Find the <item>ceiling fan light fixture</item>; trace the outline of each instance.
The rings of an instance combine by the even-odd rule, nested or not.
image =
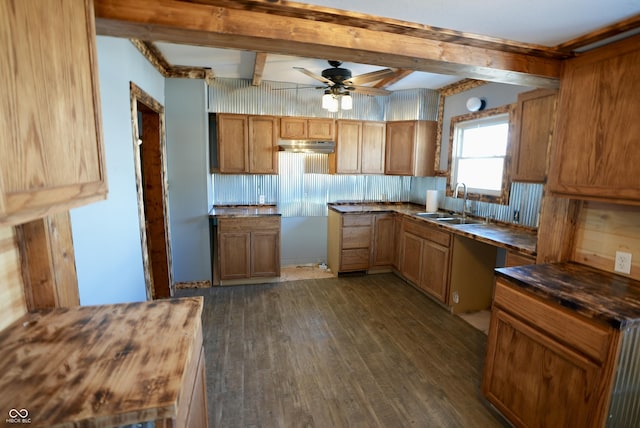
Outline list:
[[[340,103],[339,102],[338,98],[332,95],[330,95],[329,101],[330,99],[329,105],[327,109],[328,111],[333,113],[338,112]]]
[[[325,90],[323,95],[322,98],[322,108],[328,110],[330,107],[332,102],[333,96],[330,92],[329,90]]]
[[[353,107],[353,101],[352,97],[349,92],[347,92],[342,95],[341,100],[341,109],[344,110],[351,110]]]

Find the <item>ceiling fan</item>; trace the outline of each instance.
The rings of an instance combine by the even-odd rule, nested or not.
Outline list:
[[[352,76],[351,70],[345,68],[341,68],[342,61],[330,60],[328,62],[331,67],[324,70],[318,75],[302,67],[292,67],[295,69],[327,85],[323,87],[317,87],[317,89],[324,89],[326,94],[337,96],[347,94],[350,92],[358,92],[366,95],[381,96],[391,95],[391,91],[380,88],[365,86],[361,86],[364,84],[378,81],[395,74],[394,70],[388,68],[356,76]]]

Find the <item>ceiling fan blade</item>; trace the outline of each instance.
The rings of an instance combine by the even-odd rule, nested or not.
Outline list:
[[[353,90],[358,93],[366,95],[381,96],[387,96],[393,92],[385,89],[362,86],[358,86],[350,85],[344,89]]]
[[[330,86],[334,86],[334,82],[333,82],[306,69],[301,67],[293,67],[294,69],[303,73],[312,78],[322,82]]]
[[[352,77],[352,78],[344,82],[347,85],[359,85],[374,82],[383,79],[392,75],[396,72],[388,68],[360,75]]]
[[[303,86],[299,87],[295,87],[279,88],[272,88],[270,89],[275,91],[279,90],[295,90],[314,89],[326,89],[326,87],[324,86],[318,87],[320,86]]]

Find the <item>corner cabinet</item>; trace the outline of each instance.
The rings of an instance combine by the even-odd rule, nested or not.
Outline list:
[[[386,123],[385,173],[389,175],[428,176],[434,175],[435,157],[435,150],[437,122],[433,121],[391,121]]]
[[[0,73],[3,77],[0,90],[0,226],[14,225],[106,198],[107,191],[101,123],[100,100],[98,86],[93,1],[61,0],[53,2],[27,2],[18,0],[0,2],[0,50],[4,52],[0,67]]]
[[[640,36],[634,36],[585,53],[576,58],[565,61],[559,96],[553,155],[549,174],[548,189],[555,194],[580,199],[592,199],[617,203],[640,205],[640,181],[637,176],[637,169],[640,162],[640,151],[637,146],[640,133],[640,80],[638,72],[640,68]]]
[[[385,132],[386,126],[384,122],[344,120],[337,120],[336,152],[329,155],[330,172],[341,174],[384,174],[385,156]]]
[[[243,174],[247,173],[264,174],[277,174],[278,170],[277,162],[278,118],[270,116],[254,116],[230,114],[218,114],[217,119],[217,137],[219,168],[219,173]]]
[[[511,177],[512,181],[529,182],[545,182],[546,178],[547,154],[553,131],[557,97],[557,90],[540,89],[519,94],[513,122],[513,135],[511,143],[514,147]]]

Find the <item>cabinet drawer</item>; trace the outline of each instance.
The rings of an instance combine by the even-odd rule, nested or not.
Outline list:
[[[574,313],[515,288],[507,282],[497,278],[494,299],[494,304],[501,306],[505,310],[513,314],[555,338],[599,362],[605,362],[612,337],[612,328],[605,327]]]
[[[357,226],[370,226],[372,222],[372,215],[342,215],[342,224],[344,227]]]
[[[218,218],[218,230],[221,232],[239,231],[246,232],[244,231],[265,230],[276,230],[280,229],[280,216],[257,216],[255,217],[245,217],[223,218]]]
[[[439,230],[435,227],[430,226],[426,224],[422,224],[415,222],[411,220],[407,220],[404,224],[404,230],[415,235],[420,237],[434,242],[446,247],[449,247],[451,239],[451,235],[450,233]]]
[[[341,264],[340,271],[357,270],[361,270],[368,269],[369,265],[369,258],[370,254],[368,249],[347,249],[341,251]]]
[[[369,248],[371,240],[371,227],[369,226],[367,227],[344,227],[342,230],[342,249],[363,248]]]

